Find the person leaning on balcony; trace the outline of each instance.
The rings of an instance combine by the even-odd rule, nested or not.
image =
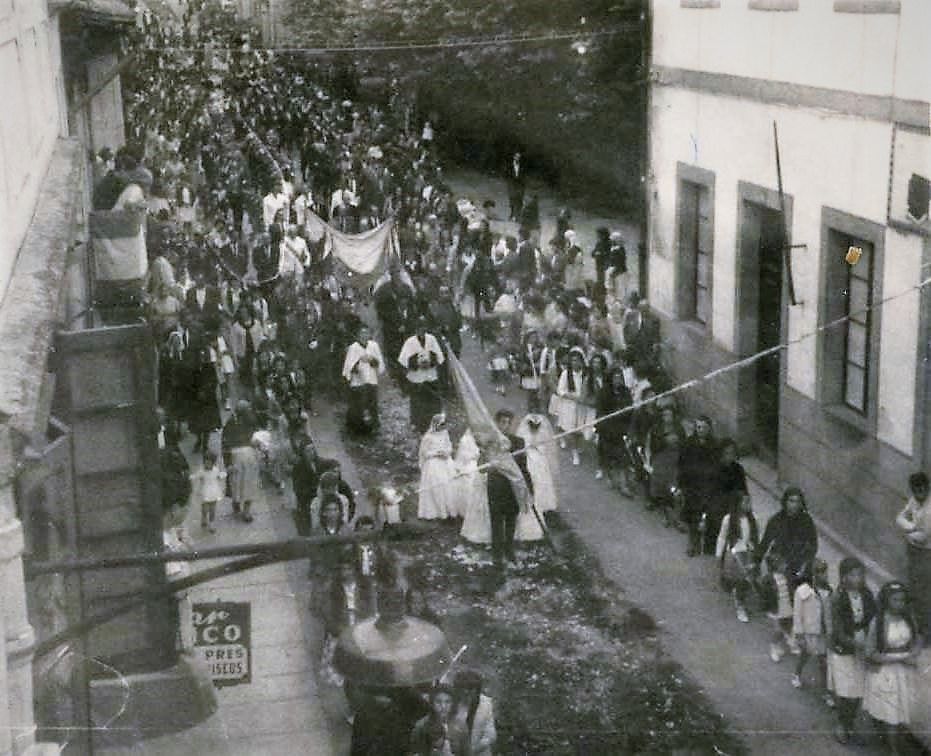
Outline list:
[[[124,307],[135,308],[142,304],[148,269],[146,246],[146,228],[147,194],[152,184],[152,174],[138,163],[136,155],[128,148],[121,148],[117,155],[116,171],[109,174],[99,183],[94,194],[95,211],[91,217],[90,229],[95,253],[95,298],[98,305],[104,308]]]
[[[896,519],[896,525],[904,535],[907,543],[909,591],[914,604],[914,610],[927,644],[931,635],[931,494],[928,475],[924,471],[910,475],[909,480],[910,497],[905,507]]]

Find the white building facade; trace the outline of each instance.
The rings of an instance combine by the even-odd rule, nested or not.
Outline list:
[[[700,383],[687,397],[692,409],[710,414],[720,436],[730,435],[778,469],[780,483],[802,486],[814,515],[858,549],[897,572],[904,556],[892,525],[907,489],[907,476],[931,463],[929,345],[931,253],[928,218],[931,76],[927,53],[931,6],[926,0],[654,0],[652,4],[652,79],[649,119],[648,229],[649,301],[663,320],[676,380],[693,379],[767,349],[764,357]],[[784,194],[778,192],[775,136],[777,130]],[[795,302],[791,301],[786,253],[790,259]]]

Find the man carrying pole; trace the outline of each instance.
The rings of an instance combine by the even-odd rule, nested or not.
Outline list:
[[[469,427],[481,452],[482,468],[488,471],[487,489],[492,526],[492,549],[496,566],[503,569],[506,561],[514,562],[513,542],[517,516],[521,512],[533,512],[551,546],[553,545],[544,522],[534,506],[532,485],[527,467],[523,439],[510,433],[514,414],[507,410],[500,410],[493,420],[478,391],[462,364],[446,344],[450,375],[464,407]]]

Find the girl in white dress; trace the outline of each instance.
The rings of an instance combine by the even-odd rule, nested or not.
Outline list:
[[[575,347],[570,351],[568,367],[562,371],[558,382],[557,389],[558,402],[555,407],[557,426],[560,431],[573,431],[578,427],[580,416],[584,422],[587,408],[581,403],[586,392],[587,376],[586,365],[583,352],[579,347]],[[580,460],[578,446],[578,434],[573,434],[560,440],[561,449],[571,444],[572,452],[572,465],[580,465]]]
[[[558,476],[558,456],[552,427],[547,418],[540,414],[530,413],[522,420],[517,429],[517,435],[525,441],[527,466],[533,486],[535,507],[541,516],[546,512],[557,510],[556,480]]]
[[[489,545],[491,541],[491,522],[487,494],[487,479],[485,473],[478,471],[480,452],[470,428],[462,436],[456,451],[455,462],[456,468],[460,476],[457,480],[460,501],[463,508],[463,522],[460,534],[464,539],[474,544]]]
[[[867,639],[867,655],[868,663],[864,689],[863,707],[885,732],[887,743],[895,753],[900,752],[895,748],[904,736],[903,727],[910,723],[910,708],[915,667],[922,645],[916,622],[908,608],[907,589],[902,582],[890,582],[881,589],[878,600],[878,611],[871,624]]]
[[[834,733],[836,739],[844,745],[849,741],[862,700],[865,677],[864,655],[867,631],[875,613],[875,604],[871,593],[865,583],[865,570],[863,564],[854,557],[844,557],[839,566],[839,584],[831,602],[831,619],[830,624],[831,642],[828,651],[827,686],[834,696],[838,718],[838,723]]]
[[[421,472],[418,508],[418,518],[427,520],[444,519],[454,516],[456,492],[452,482],[455,475],[455,470],[452,459],[452,444],[446,425],[445,414],[436,414],[432,419],[429,428],[422,438],[419,453],[419,463]]]
[[[547,511],[555,511],[557,507],[555,476],[558,470],[558,458],[552,428],[548,420],[542,415],[531,413],[522,420],[516,433],[525,441],[527,466],[533,486],[533,509],[519,513],[515,528],[515,540],[522,542],[538,541],[544,539],[544,532],[539,518]]]

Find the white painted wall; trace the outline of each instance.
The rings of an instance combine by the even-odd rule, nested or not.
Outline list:
[[[926,0],[902,0],[900,14],[835,13],[832,0],[801,0],[798,11],[778,12],[749,10],[747,0],[722,0],[719,8],[681,9],[679,0],[654,0],[653,60],[656,65],[714,72],[880,95],[891,95],[928,102],[931,72],[927,57],[927,42],[931,28],[931,4]]]
[[[677,161],[688,163],[715,172],[715,222],[712,336],[725,349],[736,351],[736,256],[738,245],[738,181],[777,189],[772,129],[773,120],[778,122],[785,192],[793,197],[792,242],[809,244],[808,249],[792,252],[797,296],[804,304],[789,309],[788,334],[791,341],[816,332],[822,284],[820,280],[821,209],[828,206],[882,225],[886,225],[892,124],[659,86],[653,88],[651,119],[651,178],[653,194],[650,247],[650,303],[669,316],[675,313],[674,265],[676,250]],[[720,10],[679,10],[679,0],[663,0],[656,5],[657,64],[788,79],[791,64],[766,52],[769,45],[794,24],[793,17],[836,23],[847,29],[866,23],[895,24],[897,17],[851,16],[823,12],[830,2],[801,3],[804,13],[747,12],[745,0],[724,2]],[[886,304],[882,317],[878,437],[905,453],[911,455],[920,300],[915,293]],[[826,60],[799,67],[790,79],[824,87],[856,84],[865,91],[882,92],[880,72],[864,73],[842,45],[825,37],[821,44],[838,58],[836,71]],[[883,297],[898,294],[916,285],[921,277],[921,238],[886,230]],[[792,345],[787,352],[788,385],[814,399],[817,388],[816,337]],[[724,55],[729,46],[738,59],[747,54],[746,39],[754,40],[760,54],[749,58],[766,58],[768,67],[739,68]],[[922,97],[927,76],[910,71],[896,91]],[[883,42],[877,38],[865,47],[878,57]],[[799,59],[811,58],[811,51],[799,42]],[[719,12],[722,22],[705,22]],[[903,19],[911,3],[904,3]]]
[[[898,30],[899,44],[895,78],[895,95],[900,98],[931,102],[931,61],[929,63],[928,42],[931,37],[931,3],[924,0],[905,0],[902,5],[901,23]]]
[[[680,161],[713,171],[716,176],[713,305],[713,338],[727,349],[736,348],[734,292],[738,226],[738,181],[744,181],[777,190],[772,121],[778,122],[785,192],[793,197],[792,243],[809,243],[809,249],[793,252],[797,296],[806,303],[791,310],[790,336],[798,336],[817,327],[818,267],[822,206],[832,207],[884,225],[892,125],[662,87],[653,89],[651,166],[656,188],[654,228],[660,229],[651,241],[651,254],[660,258],[660,270],[674,259],[676,238],[676,164]],[[804,366],[810,347],[803,344],[789,352],[789,382],[803,393],[814,396],[814,374]],[[673,312],[673,290],[670,276],[654,275],[650,294],[655,306],[667,313]]]
[[[727,350],[736,351],[736,257],[738,245],[738,181],[777,189],[772,124],[778,122],[785,192],[793,197],[792,242],[810,245],[793,253],[796,291],[803,304],[789,309],[788,338],[802,340],[787,350],[787,381],[793,388],[814,399],[817,389],[817,337],[818,305],[822,290],[820,277],[821,208],[828,207],[886,225],[892,124],[659,86],[652,91],[651,136],[650,301],[667,316],[675,314],[674,266],[676,251],[677,161],[715,172],[715,220],[712,337]],[[931,102],[931,70],[927,57],[927,41],[931,26],[931,1],[903,0],[900,14],[836,14],[831,0],[801,0],[798,12],[749,11],[747,0],[722,0],[720,8],[682,9],[679,0],[654,0],[654,65],[725,74]],[[912,292],[884,305],[880,337],[878,438],[911,455],[919,320],[919,296]],[[887,298],[912,288],[922,279],[920,237],[886,230],[882,294]]]
[[[0,0],[0,143],[0,299],[5,293],[18,251],[34,212],[42,179],[46,172],[56,138],[63,133],[60,50],[57,24],[49,19],[45,2],[16,2]]]
[[[879,368],[879,404],[877,437],[908,455],[913,454],[913,437],[915,413],[915,382],[918,363],[918,336],[920,325],[920,294],[914,287],[928,273],[922,274],[922,237],[914,234],[906,234],[887,228],[883,282],[883,298],[889,300],[883,305],[881,331],[881,354]]]

